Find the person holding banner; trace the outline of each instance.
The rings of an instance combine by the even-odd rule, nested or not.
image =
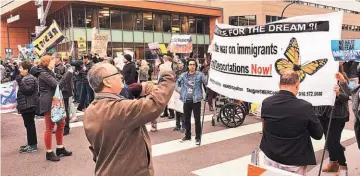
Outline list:
[[[56,136],[57,147],[56,152],[56,156],[52,150],[52,132],[54,128],[55,124],[51,119],[52,102],[57,86],[61,89],[65,86],[65,84],[69,83],[72,77],[73,70],[69,69],[67,73],[64,75],[60,81],[57,80],[53,71],[55,64],[55,60],[50,56],[42,56],[41,61],[38,80],[39,79],[40,102],[39,103],[40,108],[39,113],[44,115],[45,122],[46,128],[44,136],[45,143],[46,149],[46,159],[50,161],[59,161],[61,156],[68,156],[72,155],[72,152],[66,150],[63,144],[63,136],[65,123],[64,119],[57,123]]]
[[[350,93],[348,85],[349,81],[346,74],[343,70],[341,63],[339,66],[339,73],[336,74],[336,77],[339,82],[334,88],[336,95],[336,100],[333,109],[333,113],[331,117],[331,110],[329,109],[325,110],[319,118],[324,130],[324,135],[328,134],[327,133],[328,126],[330,126],[329,136],[325,136],[327,139],[327,146],[329,153],[329,162],[326,168],[323,168],[322,172],[338,172],[336,176],[347,176],[347,165],[345,155],[344,148],[341,144],[341,135],[343,130],[345,126],[345,123],[349,121],[349,109],[348,104]],[[330,125],[330,117],[332,120]]]
[[[264,163],[267,165],[298,174],[305,175],[307,171],[306,169],[308,165],[316,165],[316,160],[311,139],[320,140],[323,134],[323,130],[319,119],[316,117],[311,103],[296,97],[298,93],[300,84],[299,75],[293,71],[285,71],[280,77],[280,90],[278,93],[263,100],[262,104],[261,115],[263,126],[263,134],[260,145],[260,148],[265,155],[264,158]]]
[[[355,116],[354,129],[357,141],[358,147],[360,150],[360,85],[359,85],[354,89],[353,89],[351,93],[352,93],[352,110]]]
[[[196,135],[195,140],[196,145],[200,145],[201,135],[201,123],[200,119],[201,111],[201,102],[203,98],[202,85],[207,83],[207,77],[202,72],[196,71],[197,66],[196,60],[192,59],[188,59],[187,65],[188,71],[182,74],[176,82],[176,91],[180,93],[180,98],[184,105],[183,107],[185,127],[186,132],[185,133],[185,137],[180,142],[191,141],[191,117],[192,111],[194,114]]]
[[[36,131],[35,120],[34,122],[35,116],[36,106],[38,106],[36,101],[38,97],[38,81],[33,75],[29,74],[32,64],[28,61],[23,61],[19,66],[20,75],[16,77],[17,84],[18,82],[19,89],[17,93],[17,108],[18,112],[22,115],[27,133],[27,144],[20,147],[20,153],[29,153],[36,152],[38,148],[37,147],[37,135]]]

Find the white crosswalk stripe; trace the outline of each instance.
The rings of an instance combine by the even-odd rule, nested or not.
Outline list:
[[[220,173],[228,173],[225,175],[230,176],[245,176],[248,174],[245,172],[241,172],[247,170],[247,166],[251,161],[251,155],[247,155],[238,159],[219,164],[205,168],[195,171],[191,172],[197,175],[204,176],[217,176],[222,174]],[[312,138],[312,142],[314,149],[315,152],[320,150],[323,149],[325,141],[323,137],[321,140],[313,140]],[[342,133],[341,141],[344,141],[351,138],[355,136],[354,132],[352,130],[348,130],[344,129]]]
[[[171,120],[169,121],[157,123],[157,129],[160,130],[164,129],[171,128],[175,127],[175,120]],[[70,127],[72,128],[77,127],[81,127],[83,126],[83,122],[82,121],[78,122],[70,123]],[[204,122],[211,121],[213,115],[205,115],[204,120]],[[151,128],[151,125],[149,124],[147,124],[146,127],[148,130],[149,132]],[[191,124],[194,124],[195,122],[193,118],[192,117]]]
[[[240,128],[232,128],[210,133],[203,134],[202,139],[202,146],[222,141],[229,139],[246,135],[253,133],[260,132],[261,130],[261,123],[256,123],[254,124],[241,126]],[[179,143],[180,139],[179,139],[155,145],[152,146],[152,150],[153,156],[158,156],[167,154],[180,151],[197,147],[193,142],[187,142]]]

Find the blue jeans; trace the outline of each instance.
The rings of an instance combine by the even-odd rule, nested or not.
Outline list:
[[[88,82],[84,83],[82,83],[81,93],[80,102],[80,103],[77,109],[80,111],[81,111],[86,107],[93,101],[94,97],[94,93]]]
[[[75,96],[75,100],[78,104],[80,102],[81,96],[82,82],[80,81],[75,81],[75,94],[74,98]]]

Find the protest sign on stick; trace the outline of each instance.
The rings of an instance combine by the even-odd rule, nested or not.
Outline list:
[[[168,46],[167,49],[169,51],[173,53],[191,53],[193,48],[192,41],[192,36],[190,35],[173,35],[171,41]]]
[[[208,87],[217,92],[230,98],[251,102],[260,103],[265,98],[274,94],[279,91],[279,84],[280,74],[290,70],[295,71],[300,75],[301,81],[298,97],[307,100],[315,106],[320,105],[333,105],[335,100],[335,94],[333,88],[336,83],[335,74],[338,70],[338,63],[334,61],[332,53],[330,49],[331,45],[331,40],[339,40],[341,37],[341,32],[343,13],[341,12],[334,13],[293,17],[263,25],[248,27],[234,26],[223,24],[216,24],[214,32],[212,57]]]
[[[336,61],[349,61],[353,60],[359,61],[360,59],[360,39],[354,40],[356,39],[352,40],[332,40],[331,43],[332,53],[335,60]]]
[[[55,21],[53,21],[53,23],[39,34],[39,35],[32,43],[32,44],[35,48],[35,52],[40,56],[44,55],[46,52],[50,50],[59,43],[65,38]]]
[[[93,33],[93,36],[91,46],[91,53],[98,54],[99,54],[99,56],[103,57],[107,56],[107,47],[109,38],[108,34],[101,34]]]
[[[17,102],[16,100],[17,96],[18,87],[16,81],[12,81],[6,83],[0,84],[1,87],[0,92],[1,105],[0,108],[0,113],[6,113],[11,112],[16,110]]]

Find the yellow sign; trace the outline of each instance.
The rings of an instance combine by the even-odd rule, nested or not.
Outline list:
[[[166,44],[160,44],[160,49],[163,54],[167,54],[167,49],[165,45]]]
[[[35,52],[40,56],[44,55],[45,53],[54,47],[59,43],[65,38],[62,33],[57,24],[54,20],[53,23],[51,25],[41,32],[41,33],[32,43],[32,44],[35,48]]]
[[[78,50],[80,52],[86,52],[87,48],[85,47],[87,46],[86,43],[85,38],[86,37],[82,36],[77,38]]]

